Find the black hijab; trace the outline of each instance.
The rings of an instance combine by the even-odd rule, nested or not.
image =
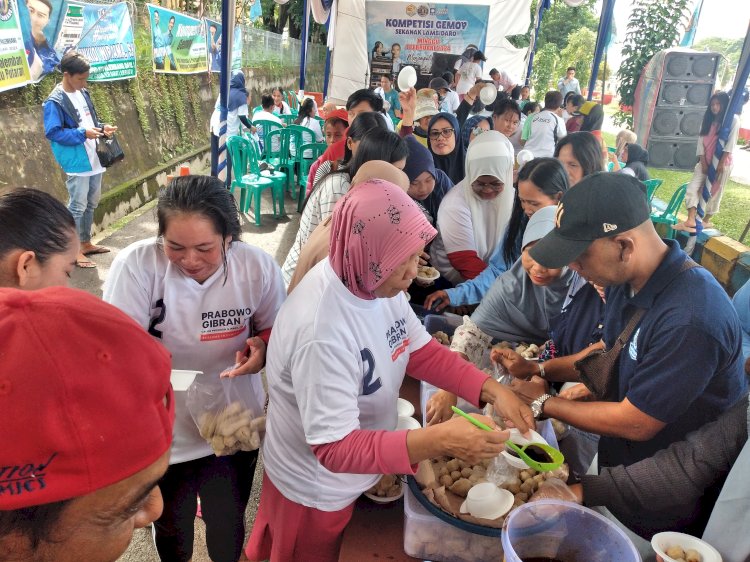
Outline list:
[[[435,168],[442,170],[455,185],[463,180],[465,175],[465,153],[460,136],[460,127],[457,119],[453,114],[442,112],[435,115],[430,119],[428,127],[428,148],[432,154]],[[429,136],[429,132],[438,119],[446,119],[454,130],[455,146],[454,150],[450,153],[446,155],[438,155],[433,152]]]
[[[636,178],[641,181],[645,181],[651,179],[646,167],[648,165],[649,157],[648,151],[638,144],[627,144],[628,155],[626,167],[631,169],[635,174]]]

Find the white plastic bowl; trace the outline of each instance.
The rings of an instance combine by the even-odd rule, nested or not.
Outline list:
[[[172,370],[171,372],[170,381],[175,392],[187,391],[194,381],[195,376],[204,374],[200,371],[180,370]]]
[[[540,434],[533,430],[530,430],[531,439],[525,439],[517,428],[510,428],[510,438],[509,440],[518,445],[525,445],[531,443],[538,443],[549,444]],[[505,450],[501,453],[509,464],[515,468],[522,470],[529,468],[527,464],[520,458],[512,455]]]
[[[651,545],[655,552],[667,562],[674,562],[674,559],[665,554],[666,549],[672,546],[679,546],[685,550],[693,549],[700,553],[703,562],[722,562],[722,558],[719,552],[712,546],[703,540],[687,534],[676,532],[662,532],[654,535],[651,541]]]
[[[400,91],[404,92],[415,86],[417,82],[417,77],[416,70],[411,66],[404,66],[400,71],[397,78],[397,83]]]
[[[469,491],[466,499],[460,507],[460,512],[465,514],[468,513],[475,517],[492,520],[504,515],[512,508],[514,501],[514,497],[512,493],[504,489],[498,488],[494,483],[488,482],[475,484]]]
[[[405,430],[420,429],[421,425],[415,418],[407,416],[399,416],[398,419],[396,430]]]
[[[416,277],[417,281],[424,284],[431,284],[438,279],[440,275],[439,271],[435,268],[432,269],[436,269],[435,270],[434,274],[430,275],[423,275],[418,268],[418,273]]]
[[[362,494],[372,501],[379,504],[385,504],[390,503],[399,499],[404,495],[406,484],[400,480],[400,493],[394,496],[387,497],[383,497],[368,493],[367,491]]]
[[[413,405],[409,401],[402,398],[397,398],[397,412],[399,417],[411,417],[415,413],[415,409]]]
[[[498,90],[493,84],[486,84],[480,91],[479,96],[482,103],[486,106],[492,104],[495,100],[497,98]]]

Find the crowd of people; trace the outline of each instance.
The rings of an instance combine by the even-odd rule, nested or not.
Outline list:
[[[749,521],[748,376],[750,372],[750,284],[737,293],[734,304],[714,277],[653,228],[644,185],[646,156],[631,132],[622,132],[612,153],[601,139],[601,107],[581,100],[572,68],[557,90],[545,93],[542,109],[516,84],[487,107],[481,102],[482,79],[464,88],[456,105],[452,75],[432,79],[431,88],[396,93],[386,75],[379,90],[353,91],[343,108],[304,100],[295,119],[329,147],[310,169],[308,193],[295,240],[281,268],[269,254],[242,241],[238,206],[223,182],[212,176],[175,177],[157,196],[157,237],[134,242],[117,255],[105,281],[103,301],[66,287],[74,267],[90,267],[88,255],[108,250],[90,242],[91,218],[100,191],[101,174],[88,143],[114,129],[99,122],[85,87],[89,63],[71,52],[62,59],[63,81],[44,104],[45,131],[68,178],[69,206],[31,187],[0,195],[0,333],[4,342],[0,405],[8,418],[0,434],[8,444],[0,468],[0,560],[114,560],[126,549],[133,529],[153,522],[156,548],[162,560],[186,562],[192,558],[198,497],[211,560],[335,561],[357,497],[385,474],[413,474],[419,461],[447,455],[473,462],[498,456],[509,433],[482,430],[450,411],[459,396],[478,407],[492,404],[495,414],[524,433],[540,419],[555,418],[566,428],[559,441],[571,468],[567,486],[541,488],[535,498],[554,497],[605,508],[644,539],[662,530],[680,530],[706,538],[731,562],[750,557],[745,530]],[[183,393],[170,391],[169,369],[195,370],[219,394],[226,386],[266,407],[263,483],[253,482],[259,449],[217,456],[199,431]],[[251,120],[242,72],[232,77],[227,134],[258,134],[256,122],[291,112],[278,89],[265,96]],[[429,400],[424,428],[397,431],[396,397],[406,374],[442,388]],[[464,334],[447,347],[430,337],[406,296],[431,311],[452,310],[464,314]],[[478,368],[483,350],[496,341],[538,343],[543,351],[531,362],[509,348],[493,349],[491,358],[514,378],[505,386]],[[253,485],[262,487],[259,511],[245,543],[244,515]],[[414,279],[425,264],[441,273],[435,284],[421,285]],[[719,95],[705,134],[709,136],[724,98]],[[476,416],[494,429],[492,417]],[[492,80],[505,89],[500,71]],[[475,51],[470,65],[484,59]]]

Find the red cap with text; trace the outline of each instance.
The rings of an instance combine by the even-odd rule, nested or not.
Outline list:
[[[156,462],[170,448],[174,415],[174,402],[170,381],[170,354],[142,328],[120,310],[83,291],[54,287],[37,291],[0,289],[0,462],[0,510],[11,510],[55,502],[82,496],[130,477]]]

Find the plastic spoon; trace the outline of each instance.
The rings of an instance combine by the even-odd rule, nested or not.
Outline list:
[[[521,446],[516,444],[511,441],[506,441],[506,445],[515,451],[521,460],[528,466],[540,472],[545,472],[554,470],[560,467],[565,460],[563,455],[560,451],[545,443],[531,443]],[[550,458],[552,462],[540,462],[531,458],[524,450],[530,446],[538,447]],[[473,424],[483,430],[489,431],[493,431],[493,429],[454,406],[450,406],[453,412],[465,418]]]

